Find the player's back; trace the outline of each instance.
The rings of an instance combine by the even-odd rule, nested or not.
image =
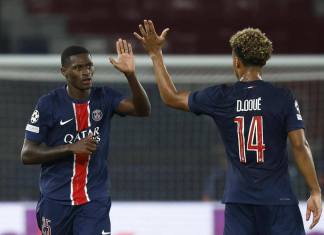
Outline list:
[[[211,116],[219,127],[225,146],[228,158],[228,163],[226,183],[224,197],[224,202],[256,204],[295,204],[297,201],[291,189],[288,171],[287,136],[288,132],[295,129],[303,128],[303,123],[298,108],[297,103],[288,89],[278,88],[267,82],[260,80],[250,82],[238,82],[231,86],[227,86],[223,85],[210,87],[202,91],[191,94],[189,102],[191,111],[200,114],[207,114]]]

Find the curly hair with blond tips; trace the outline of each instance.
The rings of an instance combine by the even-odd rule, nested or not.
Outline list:
[[[236,33],[231,37],[229,41],[233,51],[241,60],[245,66],[264,66],[269,58],[270,58],[273,50],[272,43],[267,36],[258,29],[252,28],[246,28]]]

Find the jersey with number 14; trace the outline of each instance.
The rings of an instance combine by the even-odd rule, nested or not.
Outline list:
[[[220,85],[209,87],[203,90],[191,93],[189,100],[190,111],[197,114],[205,114],[211,116],[219,128],[225,147],[228,159],[228,163],[224,196],[223,202],[228,203],[241,203],[261,205],[271,205],[294,204],[298,203],[296,198],[292,192],[288,169],[287,137],[289,132],[295,130],[304,128],[304,126],[297,102],[289,89],[278,88],[267,82],[260,80],[249,82],[238,82],[231,86]]]

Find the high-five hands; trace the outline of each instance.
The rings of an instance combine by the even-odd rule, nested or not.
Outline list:
[[[120,39],[119,38],[116,42],[117,58],[117,60],[114,59],[110,57],[109,59],[111,63],[116,69],[125,74],[131,74],[135,73],[135,66],[134,57],[131,44],[127,42],[128,41]]]
[[[163,44],[165,43],[167,34],[169,30],[169,28],[165,28],[160,35],[157,34],[153,23],[151,20],[144,20],[144,27],[141,23],[139,26],[140,35],[136,32],[133,33],[136,38],[141,41],[145,50],[147,51],[150,56],[158,52],[162,49]]]

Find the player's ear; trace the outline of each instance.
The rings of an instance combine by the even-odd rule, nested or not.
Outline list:
[[[65,67],[63,65],[61,68],[61,72],[64,77],[66,77],[66,72],[67,72]]]
[[[235,54],[234,49],[232,52],[232,64],[235,69],[239,68],[240,67],[239,63],[240,63],[238,56]]]
[[[240,67],[241,63],[238,57],[236,56],[234,56],[234,64],[235,68],[240,68],[241,66]]]

